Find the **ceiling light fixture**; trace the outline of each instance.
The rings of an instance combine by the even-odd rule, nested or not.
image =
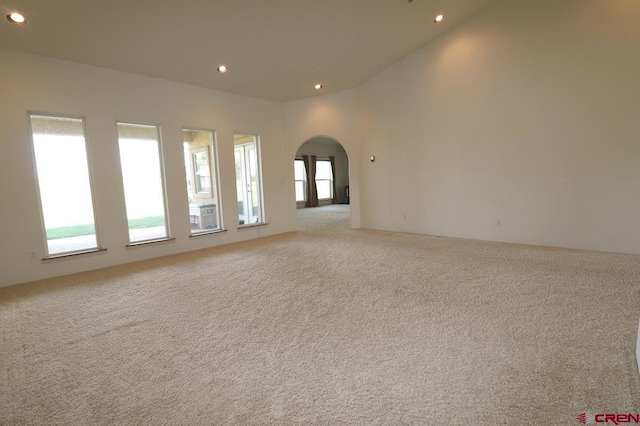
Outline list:
[[[318,84],[320,83],[316,84],[315,84],[314,88],[317,90],[319,90],[323,87],[322,84]]]
[[[226,73],[228,70],[227,66],[223,65],[221,65],[217,68],[218,72],[222,73]]]
[[[6,16],[7,20],[12,23],[18,25],[26,25],[28,22],[27,18],[23,15],[19,13],[15,12],[14,12],[7,15]]]
[[[443,14],[440,14],[438,15],[434,18],[434,22],[437,23],[441,22],[442,20],[443,22],[444,16]]]

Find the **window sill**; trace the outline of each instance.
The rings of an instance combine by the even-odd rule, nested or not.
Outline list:
[[[188,238],[195,238],[212,235],[227,232],[227,230],[225,229],[218,229],[214,230],[206,231],[190,234]]]
[[[107,252],[107,248],[98,248],[94,249],[84,250],[79,251],[62,253],[48,256],[40,260],[44,263],[48,263],[56,261],[65,260],[72,258],[80,257],[84,257],[88,256]]]
[[[159,238],[161,239],[156,239],[139,241],[130,243],[126,245],[126,249],[132,248],[136,248],[151,245],[170,243],[175,241],[175,238]]]
[[[236,229],[240,230],[252,228],[267,226],[269,224],[267,223],[255,223],[251,224],[237,226],[239,227]]]

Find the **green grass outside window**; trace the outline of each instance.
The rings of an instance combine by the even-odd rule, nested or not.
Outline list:
[[[90,224],[88,225],[78,225],[46,229],[47,240],[51,240],[81,236],[87,235],[91,235],[95,233],[94,226]],[[136,229],[153,227],[164,226],[164,216],[156,216],[152,217],[132,219],[128,221],[129,229]]]

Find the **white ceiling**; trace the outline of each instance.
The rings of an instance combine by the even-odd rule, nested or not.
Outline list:
[[[170,80],[273,101],[283,102],[356,87],[393,63],[495,0],[400,0],[50,0],[0,0],[0,9],[4,15],[17,10],[28,17],[29,24],[21,27],[10,24],[4,17],[0,23],[0,47]],[[447,15],[444,22],[434,25],[433,18],[438,12]],[[223,75],[216,71],[217,66],[224,63],[230,71]],[[325,87],[318,92],[312,87],[318,81]]]

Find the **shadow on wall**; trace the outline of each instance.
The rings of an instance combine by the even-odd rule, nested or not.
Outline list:
[[[310,139],[300,146],[296,154],[296,159],[302,159],[304,155],[310,157],[315,156],[318,162],[317,176],[318,205],[327,205],[335,202],[339,204],[349,204],[349,196],[348,192],[349,180],[349,169],[348,158],[345,150],[339,142],[331,138],[323,136],[319,136]],[[328,167],[329,161],[333,157],[334,172],[335,178],[335,201],[332,193],[328,195],[327,190],[330,184],[323,179],[328,176],[322,175],[323,169],[321,162]],[[307,191],[302,190],[303,186],[302,182],[296,181],[296,193],[300,194]],[[297,195],[297,207],[302,208],[306,206],[305,202],[300,200],[300,195]],[[296,179],[301,178],[296,172]]]

